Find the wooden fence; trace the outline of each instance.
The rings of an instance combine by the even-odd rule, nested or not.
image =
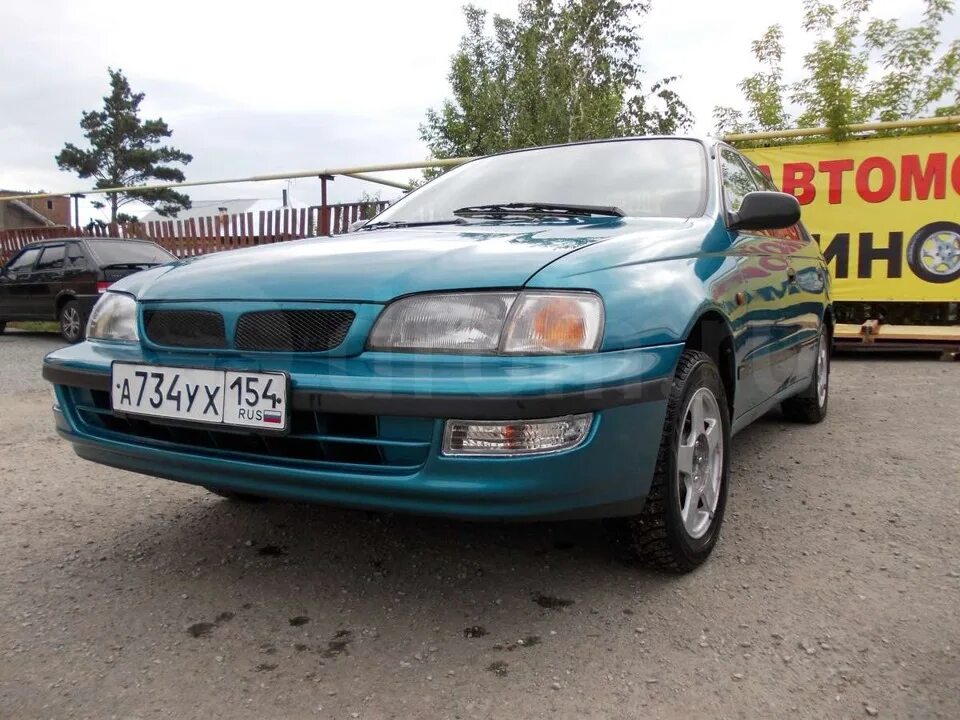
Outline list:
[[[353,222],[381,211],[387,207],[388,202],[369,202],[282,209],[226,215],[222,214],[184,220],[167,220],[144,223],[115,223],[78,228],[61,226],[0,230],[0,261],[4,261],[26,244],[39,240],[72,237],[110,237],[153,240],[178,257],[187,257],[226,250],[323,235],[325,229],[331,234],[344,234]]]

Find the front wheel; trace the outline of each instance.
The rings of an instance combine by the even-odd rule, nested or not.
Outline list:
[[[83,339],[85,331],[84,325],[85,321],[78,302],[74,300],[70,300],[64,304],[59,313],[59,323],[62,337],[69,343],[73,344],[79,342]]]
[[[704,562],[716,544],[726,505],[730,439],[730,419],[726,396],[718,368],[708,355],[700,351],[686,350],[681,357],[670,394],[655,471],[643,511],[638,516],[609,520],[608,525],[615,542],[641,561],[667,571],[679,573],[689,572]]]

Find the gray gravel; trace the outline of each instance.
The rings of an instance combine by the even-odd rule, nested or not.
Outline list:
[[[820,426],[790,426],[774,413],[737,437],[727,521],[714,557],[699,572],[678,579],[624,565],[611,558],[594,523],[519,525],[471,524],[278,503],[239,506],[194,488],[81,462],[52,432],[48,393],[37,380],[36,360],[57,343],[47,337],[0,337],[3,493],[0,497],[0,717],[391,718],[588,718],[641,717],[960,718],[960,450],[957,441],[960,365],[920,359],[849,359],[836,362],[829,418]]]
[[[0,337],[0,387],[6,395],[13,390],[19,392],[45,391],[49,394],[48,386],[41,376],[41,363],[44,355],[66,344],[58,334],[25,332],[8,328]]]

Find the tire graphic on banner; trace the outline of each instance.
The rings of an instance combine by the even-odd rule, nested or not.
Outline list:
[[[946,221],[929,223],[918,230],[913,236],[908,244],[906,253],[909,266],[917,276],[929,282],[938,283],[946,283],[960,278],[960,224]]]

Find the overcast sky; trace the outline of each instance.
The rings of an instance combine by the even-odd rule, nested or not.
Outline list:
[[[191,180],[423,159],[427,153],[416,132],[427,107],[438,105],[447,93],[448,61],[463,31],[461,2],[446,0],[354,0],[226,2],[167,0],[160,4],[105,1],[38,0],[32,3],[2,3],[0,14],[0,189],[63,191],[89,186],[74,176],[58,171],[53,158],[66,141],[84,143],[78,123],[81,111],[99,108],[108,83],[107,66],[123,68],[135,91],[146,92],[142,116],[162,116],[174,130],[173,145],[196,156],[186,173]],[[781,23],[786,30],[787,75],[798,73],[804,49],[800,32],[801,0],[730,0],[723,2],[652,0],[653,10],[643,21],[644,57],[648,82],[666,74],[682,76],[677,88],[696,116],[696,132],[710,132],[714,105],[738,103],[737,81],[755,68],[748,45],[772,23]],[[281,182],[194,188],[193,198],[280,197]],[[874,0],[875,15],[917,21],[922,7],[921,0]],[[333,201],[354,200],[370,185],[340,177],[333,185]],[[290,187],[297,201],[319,203],[318,180],[298,180]],[[474,0],[477,5],[502,14],[513,14],[517,0]],[[955,15],[944,30],[947,37],[960,36],[960,20]]]

